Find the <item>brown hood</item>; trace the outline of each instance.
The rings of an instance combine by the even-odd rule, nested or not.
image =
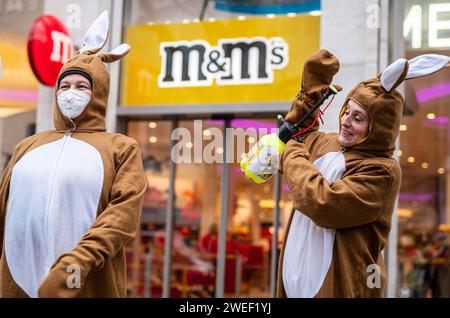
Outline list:
[[[69,60],[61,69],[57,82],[60,82],[60,76],[67,71],[72,70],[79,70],[88,74],[92,80],[92,95],[90,101],[80,116],[74,119],[76,126],[76,131],[92,132],[97,131],[106,131],[105,122],[105,118],[108,100],[109,88],[109,73],[100,55],[92,54],[89,51],[84,53],[78,54]],[[65,131],[73,129],[73,125],[60,111],[57,105],[56,96],[55,92],[55,105],[53,117],[54,119],[54,125],[57,131]]]
[[[395,90],[388,92],[382,87],[379,76],[376,77],[360,83],[353,88],[348,95],[340,113],[340,120],[346,109],[349,100],[351,99],[357,103],[367,111],[370,119],[369,132],[367,137],[358,144],[351,147],[352,150],[360,151],[372,155],[386,157],[392,157],[395,146],[396,139],[398,135],[403,109],[403,97]]]

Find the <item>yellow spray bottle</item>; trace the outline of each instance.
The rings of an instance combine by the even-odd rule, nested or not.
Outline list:
[[[255,183],[259,184],[267,181],[278,171],[279,161],[280,157],[284,150],[285,144],[295,135],[299,133],[298,129],[323,103],[328,97],[338,93],[338,91],[333,85],[329,85],[327,90],[318,103],[307,112],[298,123],[292,124],[285,121],[281,115],[278,115],[278,118],[282,123],[278,133],[274,133],[263,136],[250,150],[243,158],[241,161],[240,166],[245,175],[252,179]],[[301,137],[296,140],[301,141]]]

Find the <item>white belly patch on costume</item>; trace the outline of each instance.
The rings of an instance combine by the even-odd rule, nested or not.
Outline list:
[[[318,226],[307,216],[296,209],[290,226],[283,259],[283,282],[287,297],[296,298],[307,298],[314,297],[320,289],[328,271],[332,260],[335,231],[331,229],[326,229]],[[340,178],[345,171],[345,159],[342,152],[331,152],[318,159],[313,163],[330,185],[336,180]]]
[[[104,177],[104,169],[101,156],[97,149],[85,142],[68,136],[61,139],[41,146],[25,154],[15,165],[12,172],[7,207],[5,230],[5,252],[8,267],[15,282],[31,297],[37,297],[38,288],[59,256],[74,249],[84,234],[92,225],[96,218]]]

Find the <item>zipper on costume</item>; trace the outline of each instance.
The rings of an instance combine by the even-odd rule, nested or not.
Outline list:
[[[47,241],[50,245],[47,251],[46,266],[51,267],[55,259],[54,250],[54,238],[52,240],[52,233],[54,237],[54,226],[53,228],[52,224],[54,220],[52,213],[52,207],[54,191],[55,187],[62,156],[67,142],[70,137],[71,139],[71,132],[67,130],[64,134],[62,145],[60,150],[58,156],[52,178],[51,183],[50,195],[49,195],[46,213],[46,220],[47,232],[46,230],[47,237]]]
[[[345,147],[344,147],[334,155],[332,160],[330,161],[332,162],[340,155],[344,153],[345,152],[347,148]]]

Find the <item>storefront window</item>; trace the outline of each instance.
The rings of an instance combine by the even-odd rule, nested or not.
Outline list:
[[[235,297],[269,297],[271,245],[273,229],[274,190],[274,177],[263,184],[257,184],[245,176],[241,170],[238,160],[230,165],[230,215],[228,227],[232,234],[232,238],[238,248],[236,274],[240,276],[237,281],[238,287],[231,293]],[[242,118],[231,120],[231,127],[235,132],[232,147],[236,159],[241,158],[244,152],[252,147],[263,134],[267,134],[277,127],[275,119],[262,119]],[[240,150],[239,146],[245,146]]]
[[[222,139],[225,120],[181,120],[178,124],[178,129],[183,136],[178,138],[178,143],[175,147],[180,146],[184,148],[184,152],[174,149],[171,156],[175,156],[175,150],[179,156],[176,166],[175,191],[175,199],[176,215],[175,219],[172,270],[172,295],[178,297],[214,297],[216,278],[216,271],[218,240],[218,230],[220,222],[222,165],[220,161],[214,161],[210,159],[219,158],[223,155]],[[216,141],[218,146],[210,152],[208,146]]]
[[[23,0],[21,1],[0,1],[0,60],[1,68],[0,75],[0,128],[3,132],[0,138],[0,171],[4,168],[13,152],[15,145],[22,139],[34,133],[35,127],[35,110],[38,98],[38,83],[28,62],[27,45],[27,38],[31,27],[36,18],[44,13],[44,0]]]
[[[212,152],[207,149],[213,144],[219,145],[223,142],[215,140],[216,136],[223,137],[225,120],[211,119],[209,120],[182,120],[178,122],[177,130],[172,132],[172,121],[156,121],[148,120],[130,121],[128,125],[128,135],[136,139],[141,147],[147,179],[149,186],[145,197],[140,236],[128,247],[129,267],[130,295],[157,297],[161,297],[164,261],[165,220],[167,209],[167,195],[169,191],[169,161],[181,157],[174,157],[174,148],[170,149],[170,138],[177,138],[178,145],[182,145],[187,153],[176,152],[184,157],[176,163],[175,194],[175,219],[173,239],[172,268],[170,296],[175,297],[214,297],[215,293],[218,240],[218,229],[220,225],[222,192],[221,186],[222,174],[222,165],[221,161],[211,162],[206,156],[211,153],[215,159],[220,158],[224,150],[220,147],[211,148]],[[229,297],[270,297],[271,248],[273,231],[274,191],[274,178],[263,184],[257,184],[245,177],[240,168],[238,159],[261,137],[261,133],[268,133],[277,126],[274,119],[245,119],[231,119],[230,124],[233,141],[231,145],[233,151],[230,165],[229,188],[225,193],[229,202],[227,229],[224,296]],[[288,189],[283,184],[280,204],[282,226],[286,225],[290,204]],[[204,136],[200,150],[195,144],[197,134]],[[284,230],[280,228],[279,237],[279,245],[282,241]],[[176,131],[180,131],[184,138],[178,138]],[[185,139],[186,133],[194,139]]]
[[[170,297],[214,297],[222,292],[216,284],[216,276],[221,267],[218,261],[225,257],[225,275],[223,295],[227,297],[271,297],[272,236],[274,232],[275,178],[263,184],[256,184],[245,176],[240,167],[241,156],[264,135],[277,127],[276,114],[289,110],[289,100],[296,94],[299,79],[298,65],[319,48],[320,17],[302,13],[320,8],[320,2],[273,5],[225,1],[192,1],[134,0],[125,2],[123,40],[134,47],[121,67],[120,112],[125,116],[142,113],[147,118],[174,118],[177,126],[161,128],[166,136],[179,137],[175,131],[189,134],[195,138],[184,144],[191,162],[186,162],[185,154],[178,153],[183,159],[175,163],[175,218],[173,238],[170,289]],[[145,120],[129,121],[128,136],[140,136],[144,154],[164,155],[173,160],[173,150],[168,143],[162,148],[155,148],[148,141],[151,136]],[[286,226],[291,205],[287,186],[283,184],[280,204],[282,228]],[[149,183],[154,182],[168,191],[169,175],[148,175]],[[163,264],[155,265],[157,250],[152,242],[152,276],[161,279]],[[225,255],[218,255],[218,245],[221,225],[226,227]],[[209,149],[214,131],[221,133],[222,145]],[[143,289],[148,288],[142,264],[137,284]],[[222,142],[227,128],[232,130],[228,149]],[[162,297],[152,278],[151,297]],[[231,152],[233,158],[225,163],[215,158]],[[224,204],[221,200],[227,200],[227,220],[222,220]],[[280,250],[284,232],[281,227],[277,243]],[[164,223],[158,233],[163,241],[166,234]],[[212,153],[212,161],[204,157],[205,152]],[[222,189],[224,177],[229,187]],[[149,296],[149,292],[141,291],[140,295]],[[160,258],[167,251],[159,251]],[[245,135],[250,128],[255,132]],[[200,141],[195,137],[200,131]],[[137,250],[146,251],[146,246]],[[300,36],[304,43],[297,41]]]
[[[450,297],[450,262],[449,243],[450,203],[449,180],[450,144],[449,125],[450,111],[448,107],[450,100],[449,90],[450,70],[447,68],[433,75],[408,81],[405,86],[405,113],[400,130],[400,145],[398,154],[403,176],[399,195],[398,226],[398,297]],[[410,1],[406,1],[405,14],[406,58],[410,59],[421,54],[435,54],[450,55],[450,46],[448,42],[448,30],[440,27],[436,24],[438,20],[447,21],[450,15],[447,1]]]
[[[128,135],[137,140],[140,146],[143,158],[144,170],[147,178],[148,188],[144,198],[144,206],[141,221],[141,229],[133,243],[127,246],[128,274],[128,284],[130,297],[161,297],[162,290],[165,228],[169,187],[170,134],[172,127],[171,121],[153,120],[140,120],[128,122]]]

